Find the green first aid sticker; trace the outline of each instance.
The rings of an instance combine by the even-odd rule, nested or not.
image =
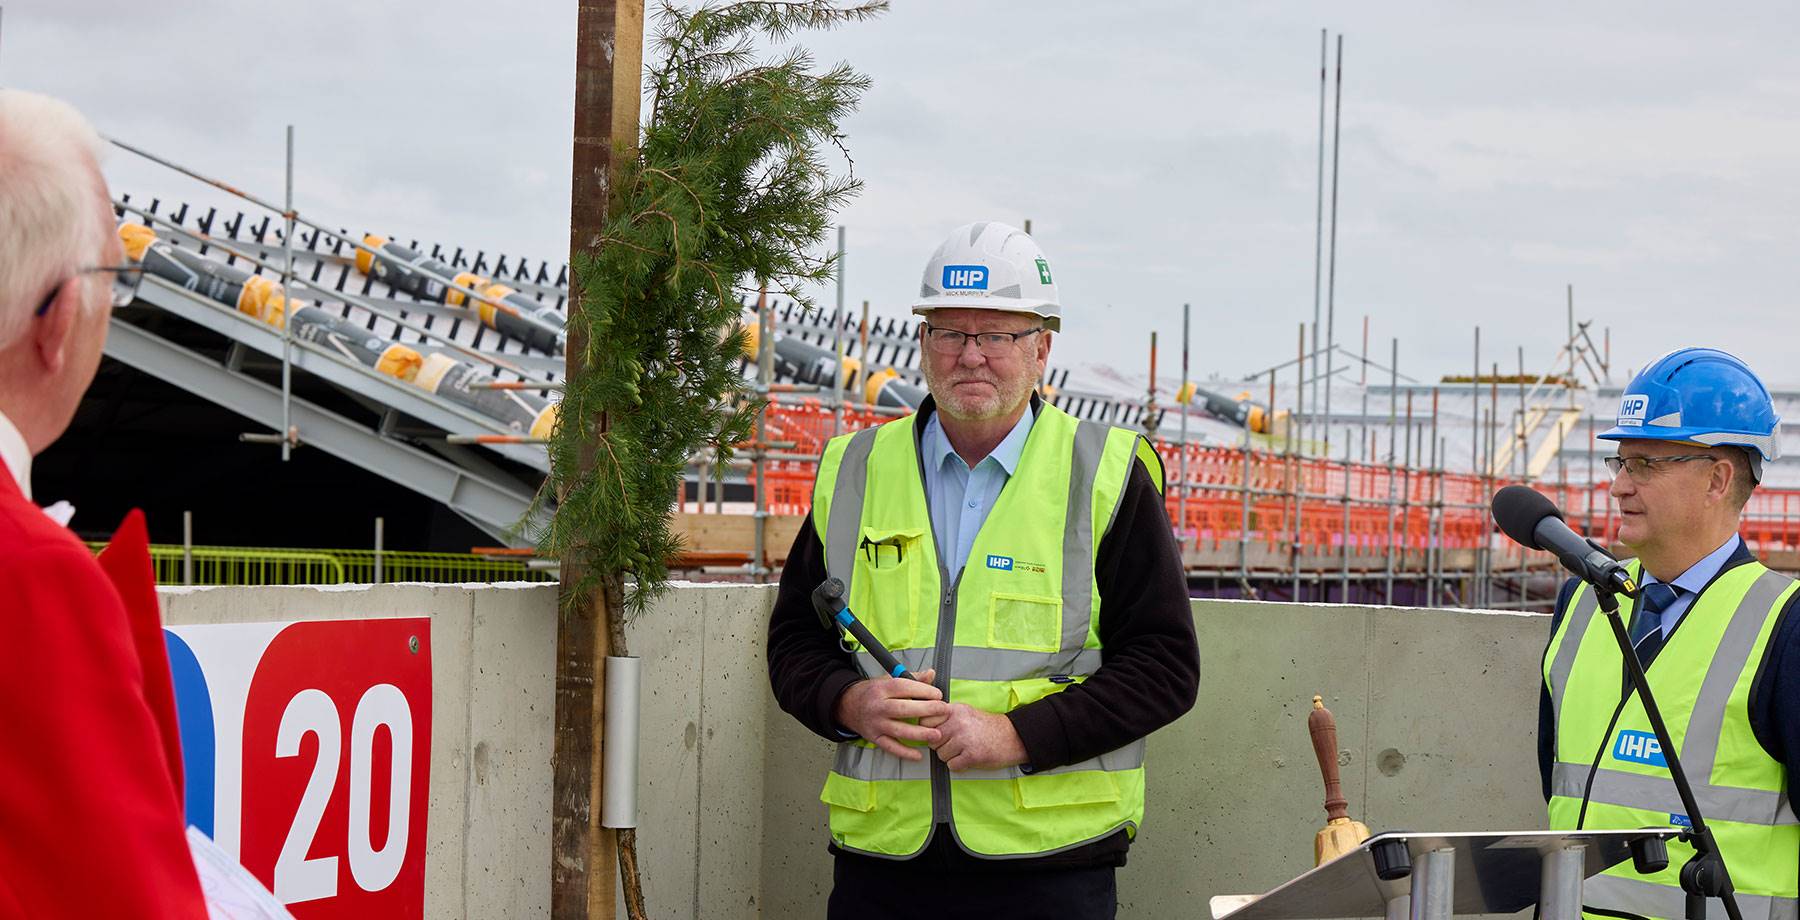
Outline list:
[[[1050,270],[1046,260],[1040,257],[1036,259],[1036,265],[1039,272],[1041,282],[1044,284],[1053,284]]]

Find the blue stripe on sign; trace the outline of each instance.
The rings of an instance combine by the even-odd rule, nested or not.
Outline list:
[[[854,617],[847,608],[838,612],[835,617],[838,622],[847,628],[854,621]]]
[[[179,636],[165,629],[164,633],[176,702],[183,763],[186,822],[211,837],[214,833],[215,815],[215,751],[214,722],[210,696],[203,672],[194,653]]]

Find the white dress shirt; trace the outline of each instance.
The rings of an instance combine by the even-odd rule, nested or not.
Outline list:
[[[0,459],[16,481],[25,498],[31,499],[30,472],[32,455],[21,433],[4,413],[0,413]]]

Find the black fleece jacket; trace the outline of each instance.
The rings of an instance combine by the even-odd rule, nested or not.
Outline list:
[[[1099,545],[1095,579],[1101,602],[1096,629],[1102,645],[1102,665],[1088,680],[1007,713],[1023,743],[1032,769],[1047,769],[1092,758],[1125,745],[1175,720],[1194,705],[1199,683],[1199,654],[1179,550],[1156,483],[1142,463],[1135,460],[1116,517]],[[809,514],[797,536],[782,574],[768,633],[767,658],[772,689],[780,707],[825,740],[836,742],[846,737],[832,719],[837,699],[863,675],[811,609],[810,592],[827,577],[822,547]],[[948,833],[938,832],[919,858],[952,871],[1025,871],[1103,865],[1123,865],[1129,840],[1122,830],[1108,838],[1053,856],[1019,860],[982,860],[961,851]],[[841,858],[868,859],[831,847]],[[1007,522],[991,519],[983,526],[1005,526]]]

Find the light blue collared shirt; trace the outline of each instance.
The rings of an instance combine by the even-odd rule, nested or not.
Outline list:
[[[1018,422],[994,450],[972,469],[955,451],[943,430],[936,412],[931,415],[921,436],[921,446],[926,490],[934,537],[950,579],[954,580],[964,567],[976,536],[998,497],[1003,486],[1017,467],[1034,421],[1034,413],[1028,405]]]
[[[1715,578],[1740,545],[1741,539],[1735,532],[1718,548],[1697,562],[1670,583],[1683,590],[1676,600],[1661,613],[1661,630],[1665,640],[1699,593]],[[1644,584],[1657,583],[1657,579],[1647,571],[1643,571],[1641,579]]]

